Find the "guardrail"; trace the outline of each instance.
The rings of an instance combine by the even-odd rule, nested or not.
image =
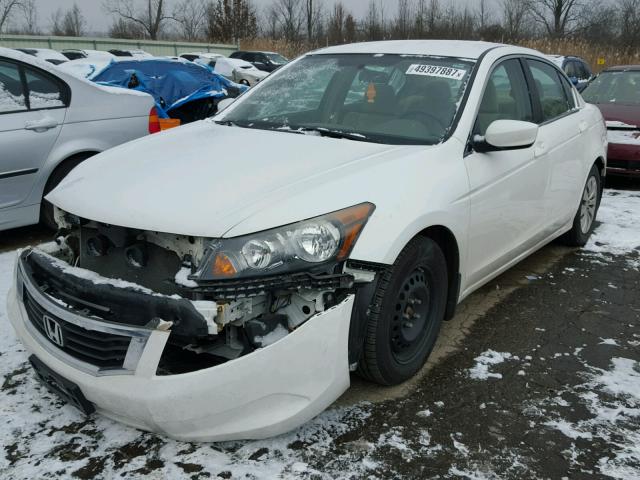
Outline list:
[[[107,51],[111,49],[121,49],[125,50],[140,49],[159,56],[176,56],[186,52],[206,52],[219,53],[227,56],[231,53],[239,49],[239,45],[179,42],[142,40],[134,40],[103,38],[20,35],[4,35],[0,36],[0,46],[11,48],[48,48],[56,50],[73,49],[90,49]]]

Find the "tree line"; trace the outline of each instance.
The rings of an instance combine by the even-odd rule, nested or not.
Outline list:
[[[228,42],[258,38],[281,39],[290,43],[303,42],[310,47],[359,41],[424,38],[479,39],[491,41],[514,42],[537,38],[576,38],[601,44],[614,44],[627,49],[636,49],[640,44],[640,0],[477,0],[472,7],[468,3],[448,0],[394,0],[398,4],[393,10],[385,0],[371,0],[365,13],[357,17],[348,7],[348,1],[310,0],[276,0],[259,10],[252,0],[103,0],[102,9],[113,19],[107,34],[115,38],[179,39],[191,41]],[[0,0],[0,32],[79,36],[87,34],[87,23],[78,3],[66,10],[58,9],[48,21],[48,29],[42,27],[38,17],[38,2],[47,0]]]

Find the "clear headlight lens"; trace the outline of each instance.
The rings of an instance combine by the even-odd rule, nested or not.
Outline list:
[[[209,247],[201,266],[192,278],[202,281],[266,275],[298,271],[321,266],[344,260],[348,257],[359,235],[375,207],[370,202],[358,205],[307,220],[250,235],[228,239],[214,240]]]

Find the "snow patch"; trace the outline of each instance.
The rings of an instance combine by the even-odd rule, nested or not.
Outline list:
[[[469,370],[469,377],[478,380],[486,380],[490,378],[494,378],[501,379],[503,374],[491,372],[489,367],[500,364],[512,358],[512,354],[505,352],[497,352],[493,350],[488,350],[477,357],[475,359],[476,364]]]

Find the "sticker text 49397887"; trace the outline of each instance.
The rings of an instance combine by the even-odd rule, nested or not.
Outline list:
[[[450,67],[433,65],[419,64],[411,64],[406,72],[406,75],[420,75],[445,78],[456,80],[462,80],[467,72],[466,70]]]

